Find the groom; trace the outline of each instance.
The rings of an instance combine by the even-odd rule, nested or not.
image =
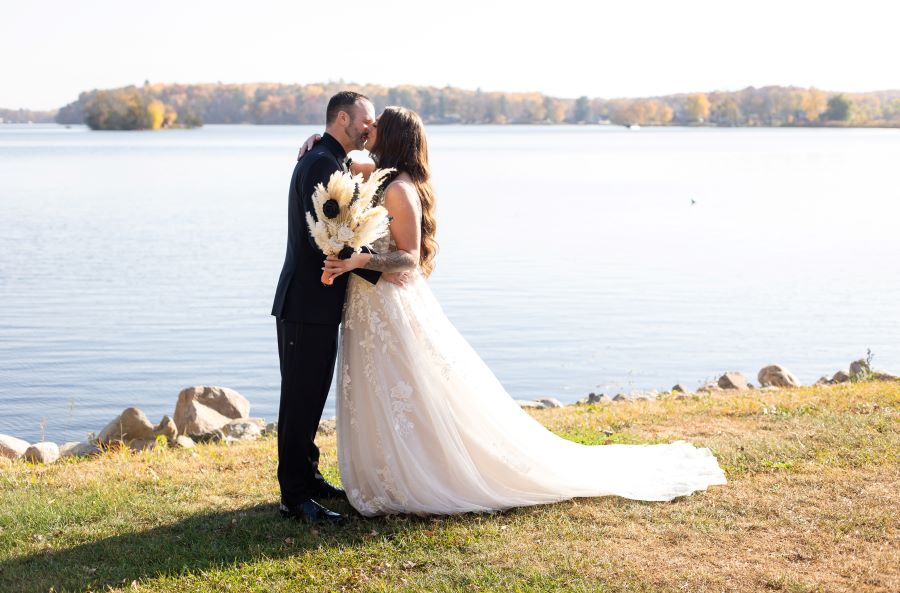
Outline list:
[[[314,499],[341,498],[344,492],[328,483],[318,471],[319,450],[314,440],[332,381],[338,346],[338,331],[348,280],[348,275],[339,275],[329,287],[320,282],[325,257],[311,238],[305,216],[308,211],[314,215],[312,196],[318,183],[326,184],[332,173],[342,169],[342,163],[350,150],[363,148],[375,119],[373,104],[366,96],[346,90],[333,96],[328,103],[325,135],[295,166],[290,184],[289,197],[287,252],[276,291],[272,313],[276,320],[281,376],[281,388],[278,421],[278,477],[281,493],[280,511],[283,517],[340,523],[344,517],[320,504]],[[354,272],[374,284],[379,280],[380,272],[361,269]]]

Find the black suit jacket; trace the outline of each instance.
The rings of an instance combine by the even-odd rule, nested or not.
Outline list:
[[[327,132],[313,149],[304,155],[295,166],[291,180],[289,194],[287,247],[284,264],[277,286],[272,312],[277,318],[297,322],[332,324],[340,323],[349,275],[341,274],[330,287],[321,283],[322,268],[325,257],[310,235],[305,215],[309,211],[315,220],[312,197],[318,183],[326,184],[331,174],[340,169],[346,153],[340,143]],[[381,273],[369,270],[355,270],[359,275],[373,283],[378,281]]]

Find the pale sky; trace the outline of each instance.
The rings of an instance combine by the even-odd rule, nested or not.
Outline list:
[[[444,85],[489,91],[537,91],[560,97],[600,97],[645,96],[694,91],[729,90],[774,84],[848,91],[900,89],[900,18],[900,3],[891,0],[823,1],[792,0],[718,1],[597,1],[493,2],[489,0],[444,2],[420,0],[286,2],[273,0],[223,1],[17,0],[4,3],[0,11],[0,108],[56,109],[77,98],[79,91],[153,82],[262,82],[307,83],[343,80],[362,83]]]

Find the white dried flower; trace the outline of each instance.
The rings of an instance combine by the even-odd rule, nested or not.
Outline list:
[[[351,240],[354,236],[354,232],[347,224],[343,224],[338,228],[337,233],[337,239],[345,243]]]

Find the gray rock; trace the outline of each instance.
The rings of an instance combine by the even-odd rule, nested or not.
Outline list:
[[[176,423],[167,415],[162,418],[160,422],[154,429],[154,435],[161,435],[165,436],[168,443],[173,444],[178,434]]]
[[[775,364],[764,367],[758,372],[757,379],[762,387],[768,386],[785,387],[796,387],[800,386],[799,381],[787,369],[780,365]]]
[[[103,428],[97,438],[98,443],[105,444],[112,442],[129,442],[136,439],[145,440],[154,438],[154,427],[141,410],[132,407],[126,409],[116,418]]]
[[[592,405],[602,403],[606,403],[612,401],[606,394],[598,394],[591,392],[588,396],[576,402],[576,405]]]
[[[29,447],[29,443],[21,439],[8,435],[0,434],[0,456],[13,460],[22,458]]]
[[[718,392],[723,390],[716,382],[709,382],[697,389],[697,393],[705,393]]]
[[[224,432],[220,429],[215,429],[205,433],[187,435],[196,442],[203,443],[209,443],[222,442],[227,440]]]
[[[744,390],[748,389],[748,383],[746,378],[740,372],[726,372],[717,380],[717,385],[723,389],[730,390]]]
[[[24,458],[33,463],[43,463],[47,464],[52,463],[59,459],[60,455],[59,447],[55,443],[43,441],[33,444],[24,452]]]
[[[257,422],[245,419],[235,419],[224,425],[221,429],[226,438],[230,438],[236,440],[255,440],[261,436],[262,430]]]
[[[60,457],[64,458],[65,457],[75,456],[79,457],[84,456],[90,456],[99,454],[103,451],[96,445],[88,442],[69,442],[59,446]]]
[[[180,397],[174,419],[178,434],[183,434],[191,436],[198,435],[207,435],[219,429],[234,418],[223,415],[211,408],[195,400],[186,397],[183,401]]]
[[[155,438],[151,439],[134,439],[128,443],[130,449],[134,451],[138,451],[149,450],[155,448],[157,444]]]
[[[267,424],[262,434],[266,436],[273,435],[277,435],[278,428],[277,423],[273,422]]]
[[[852,378],[866,378],[870,376],[872,371],[868,363],[864,358],[850,363],[849,372],[849,376]]]
[[[249,417],[250,403],[245,397],[232,389],[215,386],[195,386],[184,389],[179,393],[174,418],[177,427],[180,434],[190,434],[183,429],[188,422],[183,416],[182,408],[190,402],[195,402],[208,408],[229,419],[244,418]]]
[[[900,376],[884,371],[877,371],[873,373],[873,377],[875,380],[886,381],[900,381]]]
[[[547,398],[543,398],[538,401],[542,404],[544,408],[560,408],[564,405],[556,398],[549,397]]]
[[[612,397],[612,401],[617,402],[626,402],[630,401],[629,397],[624,394],[620,393]]]
[[[587,399],[587,403],[591,404],[600,403],[606,401],[611,401],[610,397],[604,393],[598,394],[590,393]]]
[[[826,376],[822,376],[816,381],[815,385],[829,385],[833,382]]]
[[[850,381],[851,377],[848,370],[844,369],[839,371],[834,374],[831,380],[832,383],[845,383]]]
[[[317,433],[326,436],[336,433],[336,417],[321,420],[317,429]]]
[[[543,409],[544,405],[539,401],[527,400],[515,399],[516,403],[522,408]]]
[[[178,435],[175,441],[174,446],[178,448],[191,449],[195,447],[195,443],[193,439],[185,435]]]
[[[671,392],[676,393],[688,393],[688,390],[685,388],[680,384],[677,384],[671,388]]]

